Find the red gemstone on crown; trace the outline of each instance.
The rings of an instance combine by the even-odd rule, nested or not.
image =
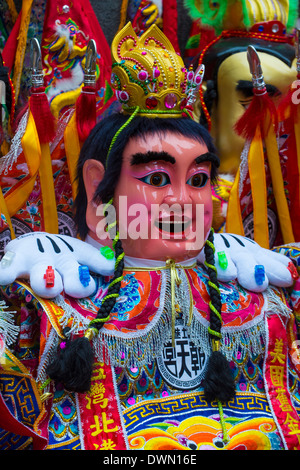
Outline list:
[[[145,102],[146,106],[148,109],[152,109],[156,108],[157,104],[158,104],[158,100],[154,97],[148,97]]]

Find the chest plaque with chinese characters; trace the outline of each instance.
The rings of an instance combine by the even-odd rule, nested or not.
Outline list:
[[[192,390],[199,387],[204,376],[207,360],[208,358],[206,353],[195,346],[190,340],[185,327],[181,319],[177,319],[175,326],[175,343],[173,348],[171,341],[165,344],[161,355],[157,359],[157,365],[160,372],[165,381],[172,387],[179,390]]]

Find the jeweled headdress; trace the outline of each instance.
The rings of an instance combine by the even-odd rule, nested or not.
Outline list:
[[[149,117],[179,117],[192,111],[192,107],[203,79],[204,66],[199,67],[198,71],[187,70],[180,55],[176,52],[168,39],[156,25],[151,26],[142,36],[138,37],[134,31],[132,26],[129,22],[115,37],[111,46],[113,62],[112,67],[111,84],[116,91],[116,95],[122,106],[124,112],[131,114],[136,111],[141,115],[145,115]]]

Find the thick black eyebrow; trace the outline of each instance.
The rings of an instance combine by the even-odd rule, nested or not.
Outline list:
[[[253,95],[253,85],[252,81],[243,80],[239,80],[236,87],[236,91],[239,91],[243,93],[245,97],[252,97]],[[276,94],[280,93],[279,89],[275,86],[270,84],[266,84],[266,89],[268,93],[270,96],[274,96]]]
[[[213,163],[216,167],[219,167],[220,163],[219,157],[215,154],[211,152],[207,152],[203,154],[197,157],[196,156],[195,163],[198,164],[209,161]]]
[[[149,151],[145,153],[140,152],[133,154],[131,160],[131,166],[142,164],[144,164],[155,161],[163,161],[168,162],[172,164],[175,164],[176,162],[175,158],[168,153],[164,151],[159,152]]]
[[[145,153],[137,153],[132,155],[131,162],[131,166],[148,163],[153,161],[157,161],[161,160],[175,164],[176,162],[175,158],[165,151],[159,152],[149,151]],[[198,164],[206,161],[210,161],[218,167],[220,163],[218,156],[211,152],[207,152],[195,158],[195,163]]]

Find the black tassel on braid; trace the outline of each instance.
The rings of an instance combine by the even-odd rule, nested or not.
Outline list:
[[[205,253],[205,264],[208,270],[209,276],[210,310],[210,324],[209,331],[212,347],[212,352],[207,365],[204,382],[204,390],[205,396],[208,401],[212,401],[216,400],[220,402],[226,402],[235,397],[235,385],[229,364],[226,358],[219,349],[220,347],[222,321],[221,312],[222,305],[215,265],[215,261],[213,239],[214,239],[212,230],[204,247]]]
[[[91,385],[91,380],[94,358],[93,351],[89,340],[85,337],[79,337],[71,340],[64,330],[63,332],[66,336],[66,340],[61,342],[59,346],[57,355],[50,364],[47,369],[48,376],[57,383],[61,383],[69,391],[74,391],[79,393],[83,393],[89,390]]]
[[[66,390],[81,393],[90,391],[94,359],[94,355],[90,340],[99,333],[104,324],[110,317],[111,312],[119,295],[124,265],[124,254],[121,241],[118,232],[113,242],[116,260],[114,275],[109,285],[107,293],[103,300],[100,308],[95,319],[91,321],[84,337],[78,337],[72,340],[63,341],[60,345],[58,355],[48,367],[47,372],[50,378],[55,381],[62,383]],[[108,230],[116,225],[116,221],[108,226]],[[68,338],[68,333],[64,329],[64,333]]]

